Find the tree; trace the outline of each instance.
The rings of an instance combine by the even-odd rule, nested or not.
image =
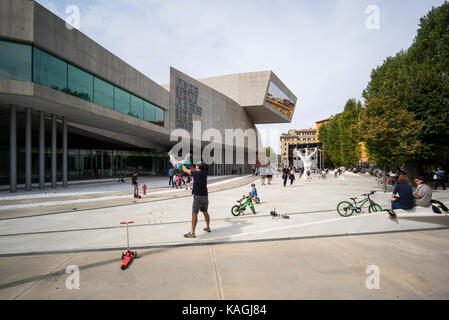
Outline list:
[[[323,143],[325,167],[354,166],[358,164],[360,157],[360,148],[359,144],[360,140],[358,129],[358,125],[362,108],[361,102],[354,99],[349,99],[346,104],[343,112],[332,119],[327,123],[320,127],[319,138],[322,143]]]
[[[422,165],[439,162],[449,161],[449,100],[449,3],[445,2],[441,7],[434,8],[424,17],[420,21],[420,27],[413,43],[408,50],[399,52],[396,56],[387,58],[381,66],[373,70],[370,81],[363,95],[366,99],[387,97],[395,99],[399,107],[413,113],[416,119],[423,121],[423,126],[421,131],[417,133],[420,143],[416,151],[406,159],[408,171],[413,171],[415,175],[422,170]]]
[[[361,116],[359,127],[361,136],[366,145],[367,152],[370,158],[375,161],[377,165],[383,167],[384,178],[385,176],[386,168],[401,165],[418,151],[421,143],[419,139],[419,134],[424,125],[423,121],[416,120],[413,113],[400,106],[397,100],[390,98],[384,97],[382,98],[371,98],[367,101]]]

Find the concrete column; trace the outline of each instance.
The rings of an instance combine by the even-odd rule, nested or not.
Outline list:
[[[26,112],[25,135],[25,191],[31,191],[32,179],[31,153],[31,128],[32,124],[31,119],[31,110],[30,108],[26,108]]]
[[[43,112],[39,112],[39,187],[42,191],[45,187],[45,123],[44,114]]]
[[[17,122],[16,124],[17,116],[17,107],[12,105],[10,107],[10,192],[17,192]]]
[[[51,145],[52,143],[51,150],[52,150],[51,157],[51,188],[56,188],[56,184],[57,176],[56,178],[57,170],[57,149],[56,151],[57,145],[57,140],[56,133],[57,135],[56,119],[56,115],[52,113],[52,130],[51,135],[52,133],[51,140]]]
[[[68,154],[67,141],[68,134],[67,129],[67,118],[65,117],[63,117],[63,188],[66,188],[67,186],[67,161],[68,157],[67,152]]]

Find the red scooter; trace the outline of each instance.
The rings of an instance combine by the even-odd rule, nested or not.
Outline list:
[[[125,221],[120,223],[121,224],[126,224],[127,238],[127,250],[126,252],[122,252],[121,257],[122,261],[120,267],[123,270],[127,268],[132,261],[133,259],[137,257],[137,251],[132,251],[130,250],[129,241],[129,235],[128,224],[132,224],[135,222],[133,221]]]

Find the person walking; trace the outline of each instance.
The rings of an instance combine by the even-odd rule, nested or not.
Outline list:
[[[269,164],[267,168],[267,173],[268,185],[271,185],[271,183],[273,176],[273,170]]]
[[[174,172],[173,168],[170,168],[168,173],[169,175],[169,186],[173,186],[173,180]]]
[[[287,187],[286,186],[289,175],[289,171],[287,166],[286,165],[282,171],[283,187]]]
[[[446,187],[444,183],[445,173],[446,175],[445,171],[440,168],[437,168],[436,172],[435,170],[433,171],[434,175],[434,188],[436,191],[438,187],[440,186],[444,189],[442,190],[446,190]]]
[[[263,164],[259,169],[259,172],[258,170],[261,180],[261,185],[265,185],[265,181],[267,173],[266,168]]]
[[[290,180],[291,187],[293,187],[293,185],[295,178],[295,168],[293,167],[291,167],[290,172],[289,178]]]
[[[192,222],[191,231],[183,236],[189,238],[195,238],[195,231],[197,224],[199,210],[203,213],[206,222],[206,226],[203,230],[207,232],[211,232],[210,225],[210,217],[208,211],[208,206],[209,202],[208,200],[207,177],[206,166],[204,162],[200,161],[196,165],[194,170],[188,170],[184,164],[182,167],[182,171],[193,177],[193,187],[192,192],[193,196],[192,213]]]

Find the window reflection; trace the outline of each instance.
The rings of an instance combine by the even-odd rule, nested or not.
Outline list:
[[[280,89],[272,82],[270,80],[270,84],[266,96],[266,102],[270,105],[289,117],[292,118],[295,106],[295,105],[285,93]]]
[[[31,81],[31,48],[30,46],[7,41],[0,41],[0,78],[23,81]]]
[[[0,40],[0,78],[23,81],[32,81],[36,83],[77,97],[137,118],[163,126],[165,123],[165,110],[107,82],[85,71],[70,64],[35,46]]]

